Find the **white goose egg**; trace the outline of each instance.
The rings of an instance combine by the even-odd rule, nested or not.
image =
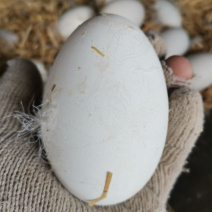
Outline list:
[[[15,42],[17,42],[19,38],[18,35],[11,31],[10,30],[0,29],[0,39],[1,39],[8,43],[9,46],[13,46]]]
[[[202,90],[208,87],[212,84],[212,54],[210,53],[195,53],[188,56],[187,55],[187,59],[191,62],[193,69],[194,73],[194,77],[191,81],[190,87],[193,89],[201,91]]]
[[[141,2],[140,2],[136,0],[115,0],[117,1],[113,1],[108,4],[104,5],[106,6],[102,8],[101,13],[113,14],[121,16],[129,20],[138,26],[141,26],[143,23],[145,16],[145,11],[144,7]]]
[[[157,14],[156,12],[157,17],[156,15],[157,22],[158,21],[164,25],[171,27],[181,27],[182,23],[182,18],[180,13],[178,9],[170,2],[166,0],[156,0],[155,5],[154,4]]]
[[[160,160],[166,139],[168,120],[168,100],[165,80],[160,62],[151,44],[139,27],[126,19],[115,15],[103,15],[94,17],[81,25],[68,39],[59,53],[51,69],[44,95],[44,112],[49,115],[42,121],[42,136],[47,155],[53,170],[63,185],[74,195],[80,199],[88,202],[100,197],[103,192],[108,172],[113,173],[112,178],[106,198],[96,203],[98,205],[110,205],[122,202],[130,198],[143,188],[154,172]]]
[[[181,28],[171,28],[164,31],[160,34],[161,36],[164,40],[166,44],[167,50],[167,58],[174,55],[183,55],[188,51],[190,44],[190,40],[189,36],[185,30]]]
[[[66,38],[80,25],[87,20],[94,16],[95,14],[94,10],[91,7],[87,6],[78,6],[73,8],[72,8],[61,15],[58,22],[58,29],[61,35],[65,38]]]

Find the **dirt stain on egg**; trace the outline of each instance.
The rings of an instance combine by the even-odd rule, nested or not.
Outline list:
[[[115,138],[115,136],[113,135],[110,136],[102,140],[104,142],[109,142]]]
[[[85,77],[83,81],[77,84],[77,88],[80,93],[85,93],[85,90],[87,86],[87,77]]]
[[[52,87],[51,91],[53,92],[56,86],[56,85],[55,83]]]
[[[128,27],[133,30],[134,30],[134,27],[133,27],[129,25]]]
[[[93,46],[90,47],[97,52],[97,53],[103,57],[105,56],[102,52],[95,47]]]
[[[81,37],[84,37],[86,34],[86,32],[83,32],[81,35]]]
[[[54,91],[58,93],[59,93],[63,91],[63,88],[59,88]]]
[[[92,118],[92,114],[90,112],[88,115],[89,118]]]

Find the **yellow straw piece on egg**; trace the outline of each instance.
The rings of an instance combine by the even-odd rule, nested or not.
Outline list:
[[[97,53],[103,57],[105,56],[101,51],[96,48],[97,47],[92,46],[91,48],[97,52]]]
[[[109,173],[108,171],[107,176],[104,189],[102,194],[101,197],[98,198],[91,201],[89,204],[90,207],[94,206],[96,203],[107,197],[107,195],[111,181],[112,177],[112,173],[110,171]]]

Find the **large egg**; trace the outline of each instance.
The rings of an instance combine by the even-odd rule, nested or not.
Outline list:
[[[45,89],[43,114],[46,114],[42,124],[42,136],[47,155],[53,170],[64,187],[81,200],[88,202],[101,196],[103,192],[108,171],[113,173],[107,197],[96,204],[99,205],[109,205],[119,203],[128,199],[142,189],[153,174],[160,160],[166,139],[168,119],[168,101],[165,81],[161,65],[153,48],[143,32],[134,24],[120,16],[110,15],[105,15],[92,18],[77,28],[69,38],[59,53],[54,63]]]

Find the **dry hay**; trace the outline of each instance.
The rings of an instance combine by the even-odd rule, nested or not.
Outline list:
[[[196,40],[191,47],[190,52],[199,52],[201,51],[212,52],[212,0],[178,0],[177,3],[179,7],[183,17],[183,27],[187,30],[189,34],[192,38],[196,38]],[[205,109],[212,109],[212,86],[202,92],[204,103]]]
[[[7,29],[15,32],[20,37],[14,47],[10,47],[0,39],[0,61],[18,56],[24,58],[41,60],[48,68],[52,64],[56,55],[64,41],[57,31],[57,25],[58,17],[66,10],[77,4],[88,4],[94,7],[94,2],[91,0],[23,0],[0,0],[0,29]],[[212,52],[212,0],[177,0],[172,2],[177,4],[183,16],[183,26],[195,41],[191,47],[190,52],[205,51]],[[146,16],[145,23],[142,28],[146,32],[150,30],[160,31],[163,27],[154,19],[155,13],[153,6],[154,0],[141,0],[145,6],[146,10]],[[205,108],[212,108],[212,86],[202,93],[203,95],[205,104]]]

